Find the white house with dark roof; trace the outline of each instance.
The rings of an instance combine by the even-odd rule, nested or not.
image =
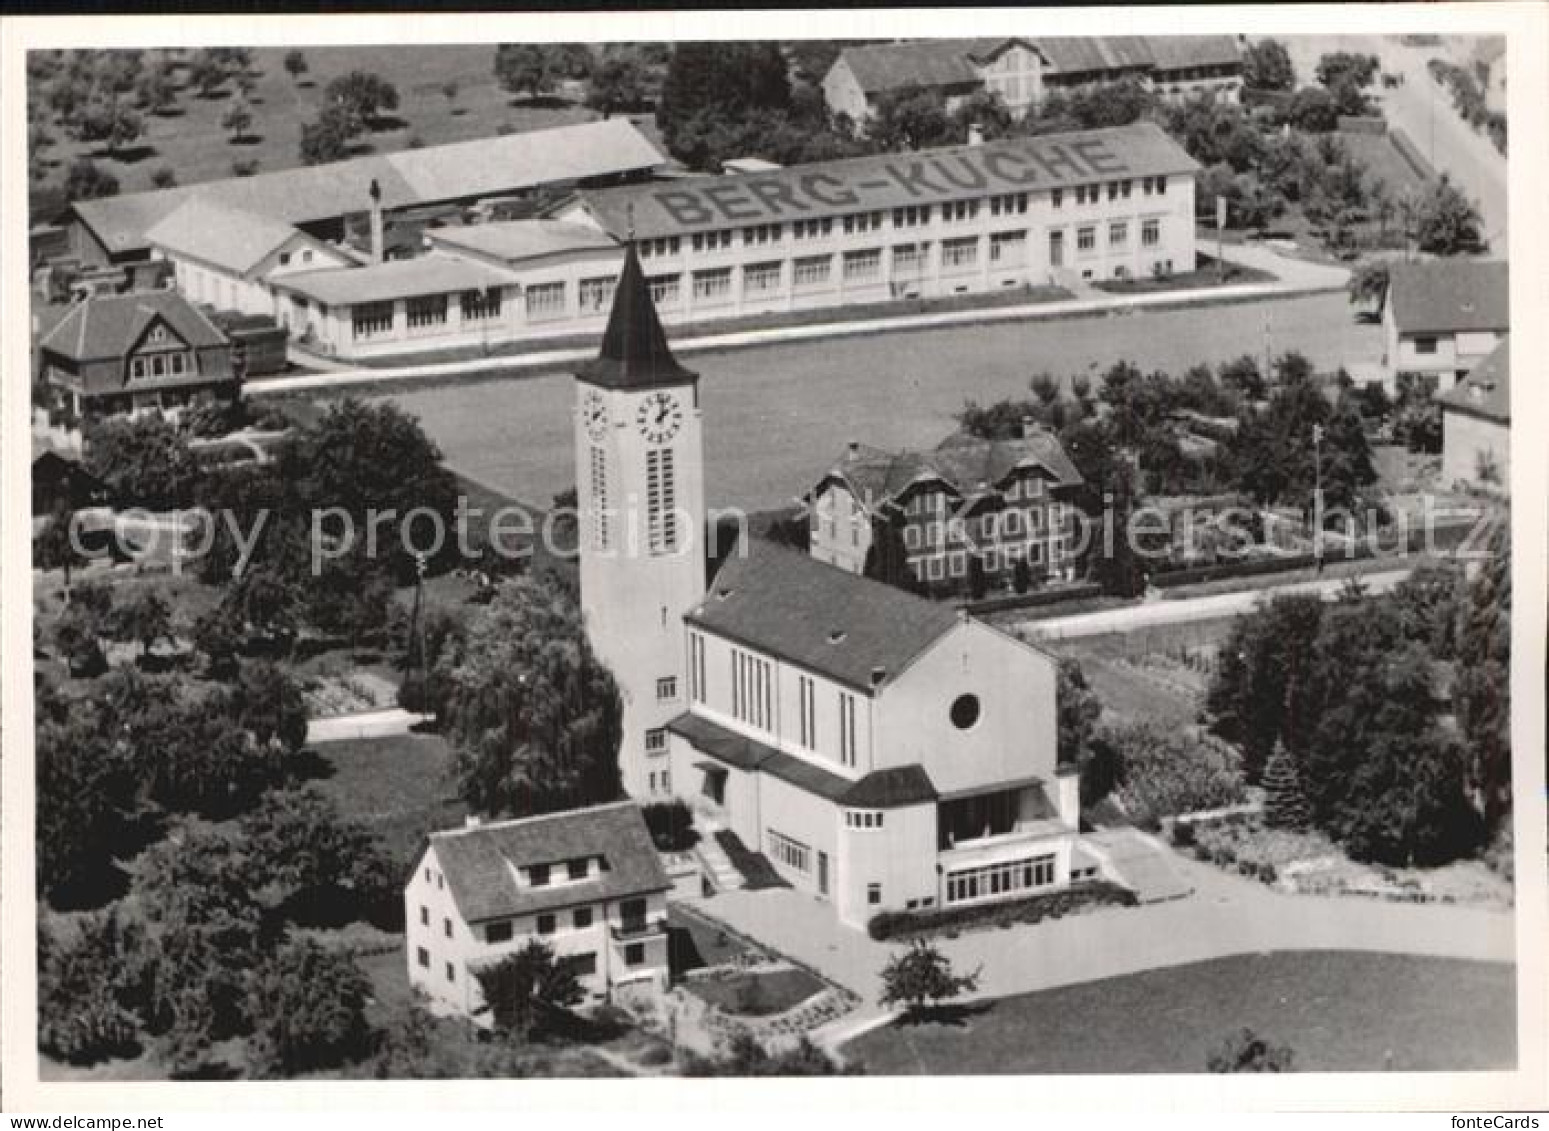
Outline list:
[[[880,96],[915,87],[940,93],[951,110],[980,91],[996,94],[1014,114],[1021,115],[1041,102],[1048,93],[1131,77],[1138,78],[1165,99],[1207,94],[1229,101],[1238,101],[1242,85],[1242,52],[1237,37],[1229,35],[1184,36],[1020,37],[912,40],[849,47],[843,50],[822,80],[828,108],[862,124],[874,114]]]
[[[1509,490],[1510,460],[1510,337],[1506,337],[1453,388],[1440,397],[1443,425],[1441,482],[1448,487],[1461,485],[1484,491],[1504,494]]]
[[[642,982],[664,985],[668,976],[665,898],[671,885],[637,805],[620,803],[432,833],[420,854],[404,887],[407,965],[410,984],[424,993],[435,1011],[491,1022],[475,972],[517,951],[535,939],[547,943],[561,960],[570,964],[593,1000],[605,997],[617,986]]]
[[[841,921],[861,928],[876,913],[1010,898],[1069,884],[1080,816],[1076,770],[1057,763],[1056,660],[1042,651],[948,608],[758,539],[739,544],[706,588],[702,418],[697,375],[676,363],[657,317],[638,257],[629,248],[600,356],[576,374],[575,427],[583,606],[588,636],[620,685],[626,714],[620,764],[630,793],[689,797],[708,823],[729,829],[751,850],[763,853],[792,885],[832,903]]]
[[[279,314],[273,281],[288,274],[357,265],[355,257],[343,249],[316,238],[284,222],[196,196],[187,200],[145,235],[156,256],[172,262],[175,288],[188,299],[222,310],[275,317]]]
[[[1384,340],[1383,369],[1385,386],[1393,392],[1399,373],[1416,373],[1436,378],[1438,392],[1446,392],[1490,353],[1509,331],[1509,273],[1506,261],[1466,259],[1441,259],[1392,265],[1381,312]]]
[[[1028,422],[1022,437],[992,441],[956,433],[932,451],[887,452],[853,442],[810,492],[810,553],[817,559],[858,574],[865,571],[878,538],[891,530],[915,583],[928,588],[962,588],[976,569],[992,584],[1021,574],[1026,581],[1071,578],[1076,562],[1077,507],[1072,494],[1084,481],[1055,435]]]

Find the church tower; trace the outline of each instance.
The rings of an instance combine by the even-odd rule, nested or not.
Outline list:
[[[591,646],[617,679],[624,700],[623,737],[619,758],[625,790],[636,798],[666,797],[671,791],[666,723],[686,709],[683,614],[702,599],[706,585],[703,465],[698,375],[680,366],[671,353],[632,243],[627,248],[599,355],[576,370],[575,437],[582,605]]]

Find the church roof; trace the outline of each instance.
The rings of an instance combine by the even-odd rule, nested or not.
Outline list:
[[[671,352],[634,247],[631,243],[626,250],[608,322],[597,357],[581,365],[576,372],[582,381],[612,389],[643,389],[697,381],[697,374],[681,366]]]
[[[687,614],[687,622],[869,693],[877,683],[896,677],[916,658],[959,623],[958,614],[949,607],[822,562],[805,553],[751,537],[726,560],[703,602]]]

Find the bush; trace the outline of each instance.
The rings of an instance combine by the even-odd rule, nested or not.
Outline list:
[[[693,826],[693,817],[687,805],[680,798],[667,802],[655,803],[644,806],[642,812],[656,848],[664,852],[680,852],[689,850],[699,839],[699,834]]]
[[[1209,735],[1147,723],[1131,723],[1106,728],[1101,739],[1114,750],[1119,763],[1117,797],[1137,823],[1155,828],[1163,817],[1240,803],[1246,796],[1240,755],[1233,747]]]

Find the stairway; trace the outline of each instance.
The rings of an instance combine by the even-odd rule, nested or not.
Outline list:
[[[701,837],[693,849],[715,891],[724,891],[738,889],[744,886],[744,877],[731,861],[714,835],[721,826],[713,824],[701,817],[697,824]]]

